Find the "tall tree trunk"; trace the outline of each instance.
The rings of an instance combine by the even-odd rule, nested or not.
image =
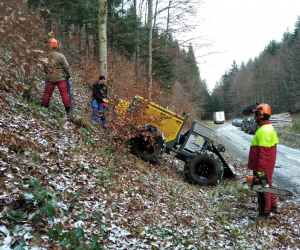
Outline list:
[[[64,21],[65,33],[64,31],[65,37],[65,48],[70,49],[70,41],[69,43],[70,39],[70,28],[73,28],[74,30],[74,26],[67,23],[67,21]]]
[[[153,13],[152,8],[152,0],[148,0],[148,22],[149,36],[148,53],[148,87],[150,91],[149,92],[149,100],[151,97],[151,93],[150,95],[152,88],[152,28],[152,17]]]
[[[88,59],[89,56],[89,35],[87,29],[88,31],[88,25],[86,21],[85,26],[85,46],[86,44],[85,49],[85,54]]]
[[[99,37],[98,32],[97,32],[93,34],[94,46],[94,57],[99,59],[99,39],[98,39]]]
[[[80,31],[79,36],[79,41],[80,39],[79,43],[80,41],[79,46],[80,55],[84,54],[83,53],[83,25],[81,22],[79,29],[79,33]]]
[[[139,73],[139,53],[140,55],[139,48],[139,34],[138,25],[137,23],[136,27],[135,48],[135,85],[139,84],[138,83]],[[137,22],[137,0],[134,0],[134,17]]]
[[[157,15],[158,1],[160,0],[156,0],[155,7],[154,19],[153,24],[153,29],[155,29]]]
[[[59,34],[58,37],[59,37],[61,41],[60,40],[60,45],[62,48],[63,42],[63,27],[62,20],[61,16],[58,15],[58,21],[57,19],[58,23],[58,30]]]
[[[66,42],[67,40],[66,34],[67,35],[66,31],[67,33],[66,28],[66,22],[62,17],[62,48],[65,49],[67,48],[66,43],[68,42]]]
[[[171,1],[173,0],[169,0],[168,10],[167,19],[166,35],[166,42],[165,40],[166,45],[166,49],[167,51],[168,41],[169,30],[170,16],[170,11]]]
[[[116,79],[116,66],[115,68],[116,62],[115,45],[115,43],[114,36],[111,37],[110,46],[112,58],[111,59],[111,64],[107,66],[111,69],[111,71],[110,69],[112,79]],[[110,9],[111,13],[111,17],[113,24],[115,21],[115,8],[116,4],[114,0],[113,0],[112,5]],[[114,27],[115,26],[112,26],[111,31],[111,33],[115,34]]]
[[[108,10],[107,4],[107,0],[99,0],[99,5],[98,20],[99,48],[99,70],[100,74],[105,76],[106,78],[107,76],[107,29],[106,31],[107,25],[107,8]]]
[[[41,16],[46,20],[45,23],[45,33],[47,34],[52,31],[52,17],[49,12],[43,11],[45,12],[41,12]]]

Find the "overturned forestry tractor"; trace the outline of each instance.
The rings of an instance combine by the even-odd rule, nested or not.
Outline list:
[[[225,147],[220,144],[216,147],[213,140],[210,139],[214,130],[200,123],[195,120],[189,130],[183,134],[180,134],[190,114],[185,116],[181,116],[152,102],[148,102],[142,109],[148,117],[159,118],[146,123],[141,118],[135,126],[140,132],[137,136],[132,139],[130,144],[132,151],[145,161],[155,163],[162,157],[163,153],[171,154],[171,151],[175,153],[175,158],[185,162],[184,172],[186,180],[193,184],[204,185],[217,185],[224,175],[233,178],[236,174],[233,166],[228,165],[220,153],[225,151]],[[136,96],[133,103],[131,103],[119,99],[116,105],[116,110],[120,115],[124,115],[137,107],[140,103],[145,101],[142,97]]]

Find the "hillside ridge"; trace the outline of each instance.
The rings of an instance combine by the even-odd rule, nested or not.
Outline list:
[[[54,96],[52,108],[48,109],[35,104],[36,100],[28,102],[9,93],[1,103],[0,128],[0,185],[0,249],[38,249],[198,249],[238,249],[247,248],[280,249],[285,248],[300,249],[298,208],[290,198],[278,198],[279,207],[283,214],[274,216],[268,221],[262,220],[252,221],[248,216],[256,213],[256,194],[242,188],[242,182],[249,171],[244,166],[236,161],[241,175],[233,180],[224,179],[218,186],[210,187],[193,186],[185,182],[182,172],[182,166],[175,163],[173,158],[166,154],[159,164],[153,165],[144,162],[132,155],[108,136],[110,132],[105,132],[94,124],[85,123],[85,128],[80,123],[74,124],[71,117],[66,116],[58,110],[61,105]],[[79,110],[74,115],[80,115],[84,107],[77,103]],[[75,94],[80,85],[74,81]]]

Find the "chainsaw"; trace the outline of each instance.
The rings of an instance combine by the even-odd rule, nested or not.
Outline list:
[[[246,180],[247,186],[244,186],[244,188],[249,189],[253,191],[264,193],[269,193],[277,195],[288,196],[293,196],[293,193],[289,191],[283,189],[271,188],[270,189],[269,184],[264,185],[260,182],[258,177],[250,176],[248,176]]]

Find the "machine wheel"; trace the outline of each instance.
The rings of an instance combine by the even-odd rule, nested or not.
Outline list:
[[[164,151],[166,147],[166,144],[164,136],[162,132],[157,128],[153,126],[149,125],[145,125],[145,130],[148,131],[153,132],[157,132],[161,133],[160,135],[155,137],[154,139],[155,141],[155,145],[151,145],[150,140],[150,138],[146,136],[141,136],[134,138],[133,142],[132,143],[132,151],[136,154],[142,159],[147,162],[151,162],[154,163],[160,158],[161,158]]]
[[[187,180],[193,184],[204,185],[215,185],[219,183],[223,176],[224,170],[222,162],[216,154],[208,150],[201,150],[194,155],[188,158],[185,164],[185,176]]]

